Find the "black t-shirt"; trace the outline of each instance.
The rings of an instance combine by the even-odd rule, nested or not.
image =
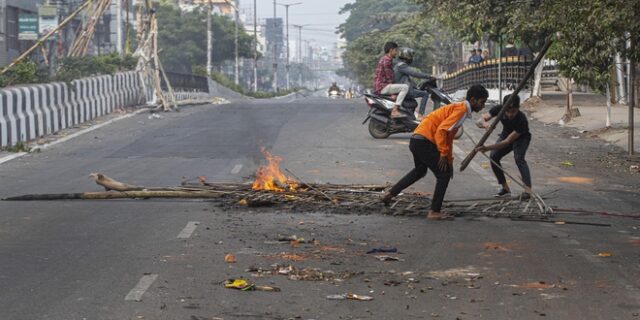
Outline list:
[[[520,138],[532,138],[529,130],[528,121],[526,116],[523,112],[519,110],[515,117],[511,121],[504,113],[500,120],[503,126],[503,130],[500,135],[501,138],[505,139],[508,135],[514,131],[518,132],[520,134]],[[497,116],[501,109],[503,105],[498,105],[490,109],[489,114],[493,117]]]

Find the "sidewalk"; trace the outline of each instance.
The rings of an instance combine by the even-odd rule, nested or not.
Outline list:
[[[606,128],[606,97],[602,95],[586,93],[574,93],[573,98],[573,107],[579,109],[580,116],[573,118],[566,126],[574,128],[592,137],[596,136],[615,145],[628,150],[628,105],[612,105],[611,112],[611,128]],[[555,92],[543,92],[541,100],[533,99],[524,104],[524,110],[530,111],[533,118],[547,124],[558,123],[563,116],[565,111],[567,98],[565,93]],[[635,107],[634,118],[634,149],[636,153],[640,154],[640,109]]]

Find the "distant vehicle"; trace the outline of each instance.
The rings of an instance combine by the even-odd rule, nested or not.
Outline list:
[[[384,139],[388,137],[392,134],[413,132],[420,122],[415,118],[415,110],[418,105],[416,99],[406,97],[399,111],[406,117],[398,118],[391,118],[391,112],[397,95],[377,95],[368,93],[364,95],[365,101],[370,108],[367,116],[362,125],[369,121],[368,129],[371,136],[377,139]],[[419,90],[428,91],[436,109],[441,106],[452,103],[453,99],[437,88],[436,80],[424,80],[415,87]],[[454,138],[458,139],[463,133],[462,126]]]
[[[343,93],[339,86],[338,86],[334,81],[327,92],[327,96],[331,98],[338,98],[342,96],[343,94]]]

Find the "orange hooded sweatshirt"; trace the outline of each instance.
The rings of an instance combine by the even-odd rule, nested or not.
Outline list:
[[[432,142],[436,145],[441,157],[447,157],[451,165],[453,162],[453,155],[452,151],[453,139],[455,135],[465,119],[471,115],[471,109],[467,101],[463,101],[450,104],[442,107],[432,112],[425,118],[421,122],[418,127],[414,130],[414,134],[419,134]]]

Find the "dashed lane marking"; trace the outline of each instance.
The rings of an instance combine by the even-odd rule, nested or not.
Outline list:
[[[142,297],[154,281],[157,279],[158,275],[156,274],[151,274],[149,275],[144,275],[137,284],[125,297],[125,301],[141,301]]]
[[[192,234],[195,230],[199,224],[199,222],[195,221],[191,221],[189,222],[188,222],[184,229],[178,234],[177,238],[181,239],[185,239],[190,238]]]
[[[232,174],[238,174],[241,170],[243,166],[242,164],[236,164],[231,171]]]

